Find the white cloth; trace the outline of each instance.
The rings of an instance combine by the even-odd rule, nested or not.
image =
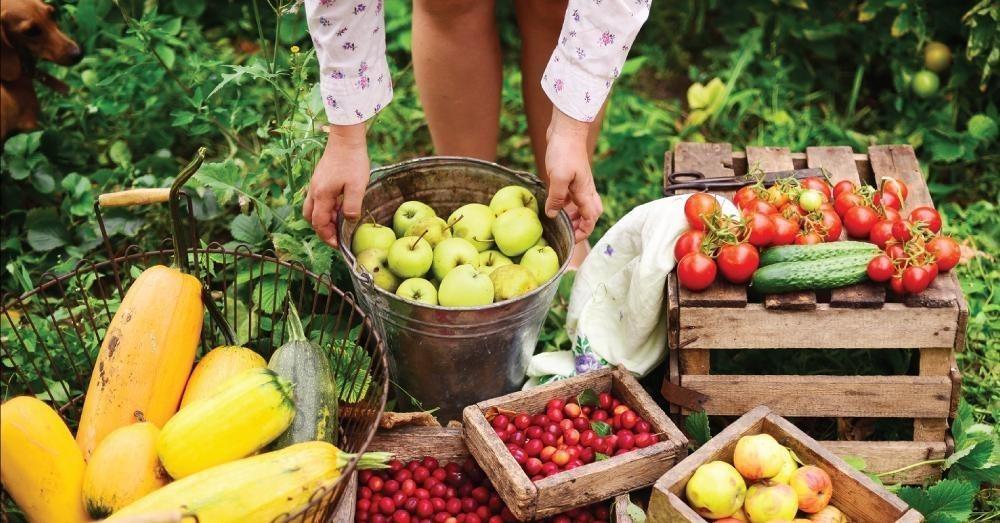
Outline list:
[[[329,122],[338,125],[357,124],[374,116],[392,100],[392,87],[386,55],[383,0],[305,0],[307,23],[320,66],[320,87]],[[543,89],[558,108],[572,118],[582,121],[594,121],[624,63],[631,45],[649,14],[651,0],[569,0],[559,41],[551,56],[541,81]]]
[[[572,350],[537,354],[529,364],[526,388],[610,365],[622,365],[636,375],[645,375],[657,366],[665,357],[667,332],[664,302],[667,276],[674,267],[673,247],[679,236],[689,228],[683,211],[684,203],[690,195],[679,195],[665,198],[636,207],[611,228],[596,244],[576,274],[569,303],[566,330],[574,345]],[[726,198],[715,195],[725,213],[738,217],[738,209]]]

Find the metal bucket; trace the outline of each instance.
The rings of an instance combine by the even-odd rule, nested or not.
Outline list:
[[[530,293],[511,300],[480,307],[450,308],[413,303],[374,286],[368,274],[358,266],[349,248],[355,228],[364,220],[345,220],[338,224],[341,250],[351,269],[352,282],[362,306],[376,322],[392,357],[392,374],[400,387],[418,400],[425,409],[438,408],[437,416],[443,421],[459,419],[465,406],[519,389],[547,312],[555,296],[559,280],[566,269],[574,243],[572,225],[563,211],[555,220],[542,215],[543,236],[558,254],[562,263],[558,275]],[[369,213],[380,224],[391,224],[393,213],[406,200],[418,200],[429,205],[443,218],[465,203],[488,203],[493,194],[505,185],[518,184],[534,192],[539,202],[545,202],[545,187],[536,177],[488,162],[461,157],[432,157],[407,161],[374,170],[364,198],[362,216],[368,219]]]

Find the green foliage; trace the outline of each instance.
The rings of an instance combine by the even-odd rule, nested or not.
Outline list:
[[[707,442],[711,437],[711,431],[709,425],[709,420],[707,414],[703,411],[696,411],[686,416],[684,423],[685,427],[685,431],[691,439],[690,444],[693,448],[699,447]]]
[[[972,510],[972,502],[978,490],[977,486],[968,482],[948,479],[940,482],[926,489],[911,487],[904,487],[897,493],[901,499],[924,515],[925,520],[929,523],[960,523],[969,521]]]

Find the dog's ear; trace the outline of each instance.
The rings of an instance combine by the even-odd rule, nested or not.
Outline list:
[[[0,51],[0,78],[4,81],[12,81],[18,79],[22,74],[22,69],[20,57],[17,51],[8,37],[3,18],[2,13],[0,13],[0,44],[2,44],[2,51]]]

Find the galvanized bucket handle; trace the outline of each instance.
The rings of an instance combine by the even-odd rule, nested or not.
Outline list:
[[[102,208],[133,206],[167,202],[169,206],[175,264],[181,272],[192,274],[188,256],[189,252],[188,240],[190,231],[185,228],[180,201],[181,197],[187,198],[189,215],[191,211],[191,199],[183,190],[183,186],[198,171],[205,159],[207,151],[206,147],[200,147],[194,158],[181,170],[169,188],[132,189],[99,195],[94,205],[95,213],[106,250],[113,265],[115,257],[101,212]],[[209,289],[202,284],[202,297],[210,315],[222,332],[227,345],[235,345],[237,335],[211,297]],[[118,273],[118,267],[115,266],[114,276],[120,294],[124,295]]]
[[[432,157],[424,157],[407,160],[393,164],[375,168],[371,171],[369,183],[381,180],[399,172],[416,167],[443,165],[457,162],[478,164],[502,171],[517,178],[523,183],[539,190],[545,190],[546,186],[539,177],[529,172],[514,170],[496,163],[474,158],[457,156],[434,156]]]

